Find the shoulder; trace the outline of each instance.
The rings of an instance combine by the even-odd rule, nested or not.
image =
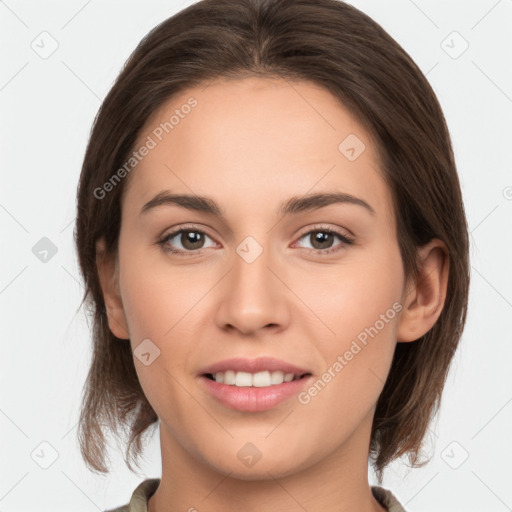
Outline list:
[[[131,496],[130,501],[126,504],[113,509],[106,510],[103,512],[147,512],[147,504],[149,499],[154,493],[158,487],[160,480],[159,478],[153,478],[151,479],[147,479],[142,482],[136,487]]]
[[[371,488],[373,496],[377,499],[381,505],[387,508],[388,512],[406,512],[404,508],[397,499],[392,493],[392,492],[384,488],[377,486],[372,486]]]

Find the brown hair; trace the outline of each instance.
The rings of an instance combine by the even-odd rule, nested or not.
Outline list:
[[[109,329],[104,301],[97,273],[95,242],[104,236],[107,252],[115,255],[120,228],[121,198],[125,179],[99,200],[96,193],[125,162],[149,116],[174,94],[217,77],[236,78],[251,75],[313,81],[334,95],[362,122],[376,140],[381,160],[381,171],[392,192],[397,221],[397,234],[406,276],[416,275],[416,249],[436,237],[446,243],[449,259],[449,279],[445,307],[433,328],[415,343],[397,343],[391,370],[377,404],[371,436],[370,455],[380,478],[384,467],[393,459],[408,453],[412,464],[418,465],[418,454],[430,420],[438,408],[447,373],[465,324],[469,284],[467,224],[448,130],[441,108],[429,83],[405,51],[373,20],[352,6],[337,0],[203,0],[182,10],[150,31],[132,53],[96,116],[83,163],[77,196],[76,244],[85,287],[84,298],[93,316],[93,357],[84,388],[78,433],[82,455],[91,470],[109,472],[105,464],[105,428],[117,434],[120,426],[127,428],[128,438],[125,461],[133,472],[129,459],[137,460],[142,451],[142,437],[159,419],[146,398],[138,380],[129,343],[116,338]]]

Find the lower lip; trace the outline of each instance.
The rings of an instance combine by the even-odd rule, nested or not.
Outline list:
[[[306,384],[310,380],[311,376],[304,377],[290,382],[283,382],[282,384],[263,387],[241,387],[219,383],[205,376],[200,376],[200,380],[209,392],[220,402],[224,405],[230,408],[242,411],[251,412],[256,412],[268,410],[273,408],[292,396],[297,395]]]

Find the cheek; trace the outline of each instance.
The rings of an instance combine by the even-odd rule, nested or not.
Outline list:
[[[208,284],[194,277],[198,269],[182,266],[176,266],[174,270],[158,247],[143,248],[132,243],[130,248],[130,240],[126,240],[120,263],[120,283],[124,309],[133,343],[139,339],[150,338],[157,344],[172,336],[174,332],[187,323],[188,315],[200,301],[208,288]]]
[[[396,344],[396,334],[399,315],[402,307],[400,303],[404,276],[399,250],[392,245],[382,250],[367,251],[372,257],[362,256],[347,260],[346,265],[340,265],[336,271],[328,267],[296,282],[295,290],[313,312],[317,320],[304,326],[309,330],[307,337],[314,340],[326,371],[317,388],[311,390],[311,397],[322,391],[322,402],[333,400],[337,403],[345,403],[348,407],[370,405],[376,402],[387,376]]]
[[[191,281],[191,276],[182,271],[183,267],[170,271],[164,257],[156,256],[153,248],[150,253],[132,246],[132,251],[125,244],[125,251],[120,261],[120,284],[124,310],[128,326],[136,371],[145,395],[159,417],[165,416],[169,403],[186,403],[188,398],[181,387],[175,381],[181,375],[193,349],[193,344],[187,343],[194,334],[194,314],[198,311],[196,307],[206,292],[198,279]],[[147,364],[137,356],[143,352],[149,352],[151,361]],[[175,420],[180,419],[180,408],[174,411]]]
[[[295,290],[323,325],[322,331],[331,346],[335,338],[345,339],[355,337],[366,328],[374,325],[393,304],[401,299],[404,279],[401,259],[398,248],[391,246],[386,249],[365,250],[359,254],[347,254],[347,259],[337,266],[331,265],[320,266],[313,272],[301,272],[301,277],[294,277],[292,272],[289,277],[293,280]],[[395,318],[393,309],[390,314]]]

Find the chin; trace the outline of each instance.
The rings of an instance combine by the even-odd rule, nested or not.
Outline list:
[[[272,478],[284,478],[290,476],[299,472],[307,466],[307,462],[298,463],[296,455],[292,454],[286,459],[283,455],[276,450],[277,457],[264,459],[264,455],[257,461],[250,465],[245,465],[236,455],[227,462],[225,456],[220,460],[211,460],[207,462],[210,467],[217,472],[234,479],[248,481],[259,481],[268,480]]]

